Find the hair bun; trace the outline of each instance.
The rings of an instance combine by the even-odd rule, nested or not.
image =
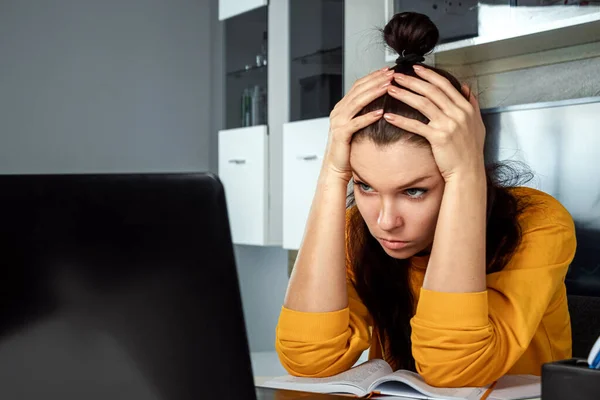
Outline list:
[[[423,56],[429,53],[433,50],[439,39],[439,32],[435,24],[431,21],[429,17],[423,14],[412,12],[403,12],[395,14],[385,27],[383,31],[384,40],[388,46],[399,54],[404,51],[405,55],[413,54]]]

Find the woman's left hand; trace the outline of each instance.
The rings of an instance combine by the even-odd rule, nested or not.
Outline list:
[[[448,80],[430,69],[420,66],[415,66],[415,72],[421,79],[397,73],[394,78],[399,85],[410,90],[406,90],[392,85],[388,87],[388,93],[395,98],[419,111],[431,121],[427,124],[412,119],[388,113],[383,116],[388,122],[400,128],[424,137],[429,141],[436,162],[442,176],[446,182],[456,177],[474,173],[480,175],[484,172],[483,150],[485,137],[485,129],[477,100],[466,86],[461,87],[465,95],[459,92]]]

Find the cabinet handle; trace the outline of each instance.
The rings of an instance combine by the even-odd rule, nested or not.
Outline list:
[[[297,159],[307,161],[317,160],[317,155],[308,155],[304,156],[298,156]]]
[[[230,159],[228,162],[232,164],[241,165],[246,163],[246,160],[242,159]]]

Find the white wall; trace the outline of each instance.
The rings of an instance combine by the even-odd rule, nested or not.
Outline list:
[[[275,331],[288,282],[287,269],[287,252],[280,248],[272,247],[242,246],[237,245],[235,248],[244,312],[251,351],[256,352],[274,351]]]
[[[373,71],[390,64],[385,62],[385,51],[384,42],[381,32],[387,22],[385,15],[385,1],[345,0],[344,43],[344,68],[343,81],[344,93],[348,92],[356,80]]]
[[[0,173],[124,172],[163,171],[200,171],[210,169],[211,163],[211,60],[211,0],[56,0],[52,1],[7,0],[0,2]]]

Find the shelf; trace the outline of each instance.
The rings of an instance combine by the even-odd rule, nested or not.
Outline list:
[[[508,29],[503,34],[482,36],[439,45],[434,51],[436,65],[459,65],[468,64],[532,53],[564,47],[593,42],[600,40],[600,12],[592,13],[536,25],[519,30]]]
[[[593,42],[600,41],[600,10],[589,13],[546,22],[528,25],[524,24],[517,25],[520,29],[508,24],[506,29],[501,33],[483,35],[472,38],[437,45],[433,53],[436,64],[442,66],[457,66],[534,53]],[[386,62],[394,62],[397,56],[394,52],[387,49],[385,58]]]
[[[341,66],[343,62],[343,58],[342,47],[341,46],[333,48],[318,50],[318,51],[305,55],[293,58],[292,61],[294,62],[298,62],[302,64],[332,64]]]
[[[255,72],[262,71],[266,71],[267,67],[267,65],[262,65],[264,66],[250,66],[249,68],[241,69],[229,72],[227,74],[228,77],[234,77],[238,78],[244,75],[246,75]]]

